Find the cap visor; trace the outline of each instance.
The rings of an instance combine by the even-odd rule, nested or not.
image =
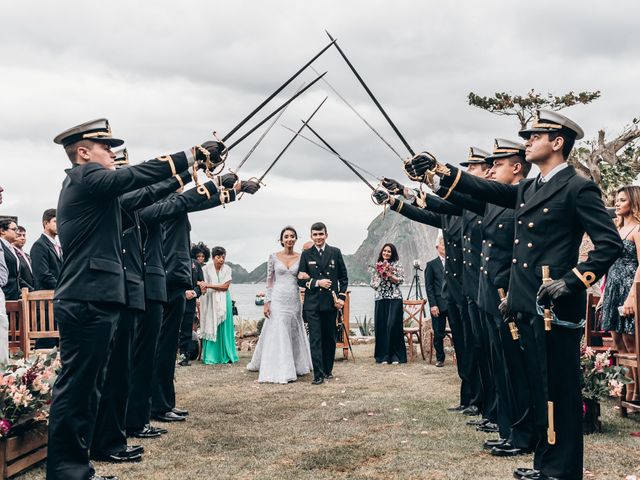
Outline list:
[[[124,140],[119,139],[115,138],[90,138],[92,139],[87,139],[96,142],[108,144],[113,148],[113,147],[117,147],[122,145],[125,143]]]

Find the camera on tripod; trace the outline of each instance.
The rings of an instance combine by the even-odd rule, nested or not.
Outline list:
[[[413,262],[413,267],[415,270],[422,271],[422,269],[420,265],[420,261],[417,259],[416,258]]]
[[[424,299],[421,287],[422,282],[421,281],[419,272],[422,271],[420,260],[416,259],[413,262],[413,266],[414,272],[412,281],[407,295],[407,299],[410,299],[412,296],[412,292],[414,293],[414,297],[416,300],[420,300]]]

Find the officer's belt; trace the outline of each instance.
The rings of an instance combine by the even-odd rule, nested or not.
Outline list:
[[[575,330],[579,329],[583,329],[586,323],[586,319],[583,318],[580,322],[576,323],[562,320],[559,320],[551,308],[552,318],[552,325],[553,325],[570,329]],[[537,301],[536,304],[537,314],[544,318],[544,312],[545,308],[541,306]]]

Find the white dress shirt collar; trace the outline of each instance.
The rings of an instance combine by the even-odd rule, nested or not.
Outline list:
[[[568,162],[563,162],[555,167],[549,172],[548,172],[546,176],[540,175],[540,176],[542,183],[545,183],[551,180],[551,178],[569,166]]]

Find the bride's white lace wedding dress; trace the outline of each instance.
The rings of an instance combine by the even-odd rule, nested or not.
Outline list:
[[[297,376],[308,374],[312,369],[309,341],[303,324],[301,303],[297,277],[299,265],[299,259],[288,269],[275,253],[270,255],[268,262],[266,302],[270,302],[271,317],[265,319],[253,357],[246,369],[259,372],[258,382],[285,383],[296,380]]]

